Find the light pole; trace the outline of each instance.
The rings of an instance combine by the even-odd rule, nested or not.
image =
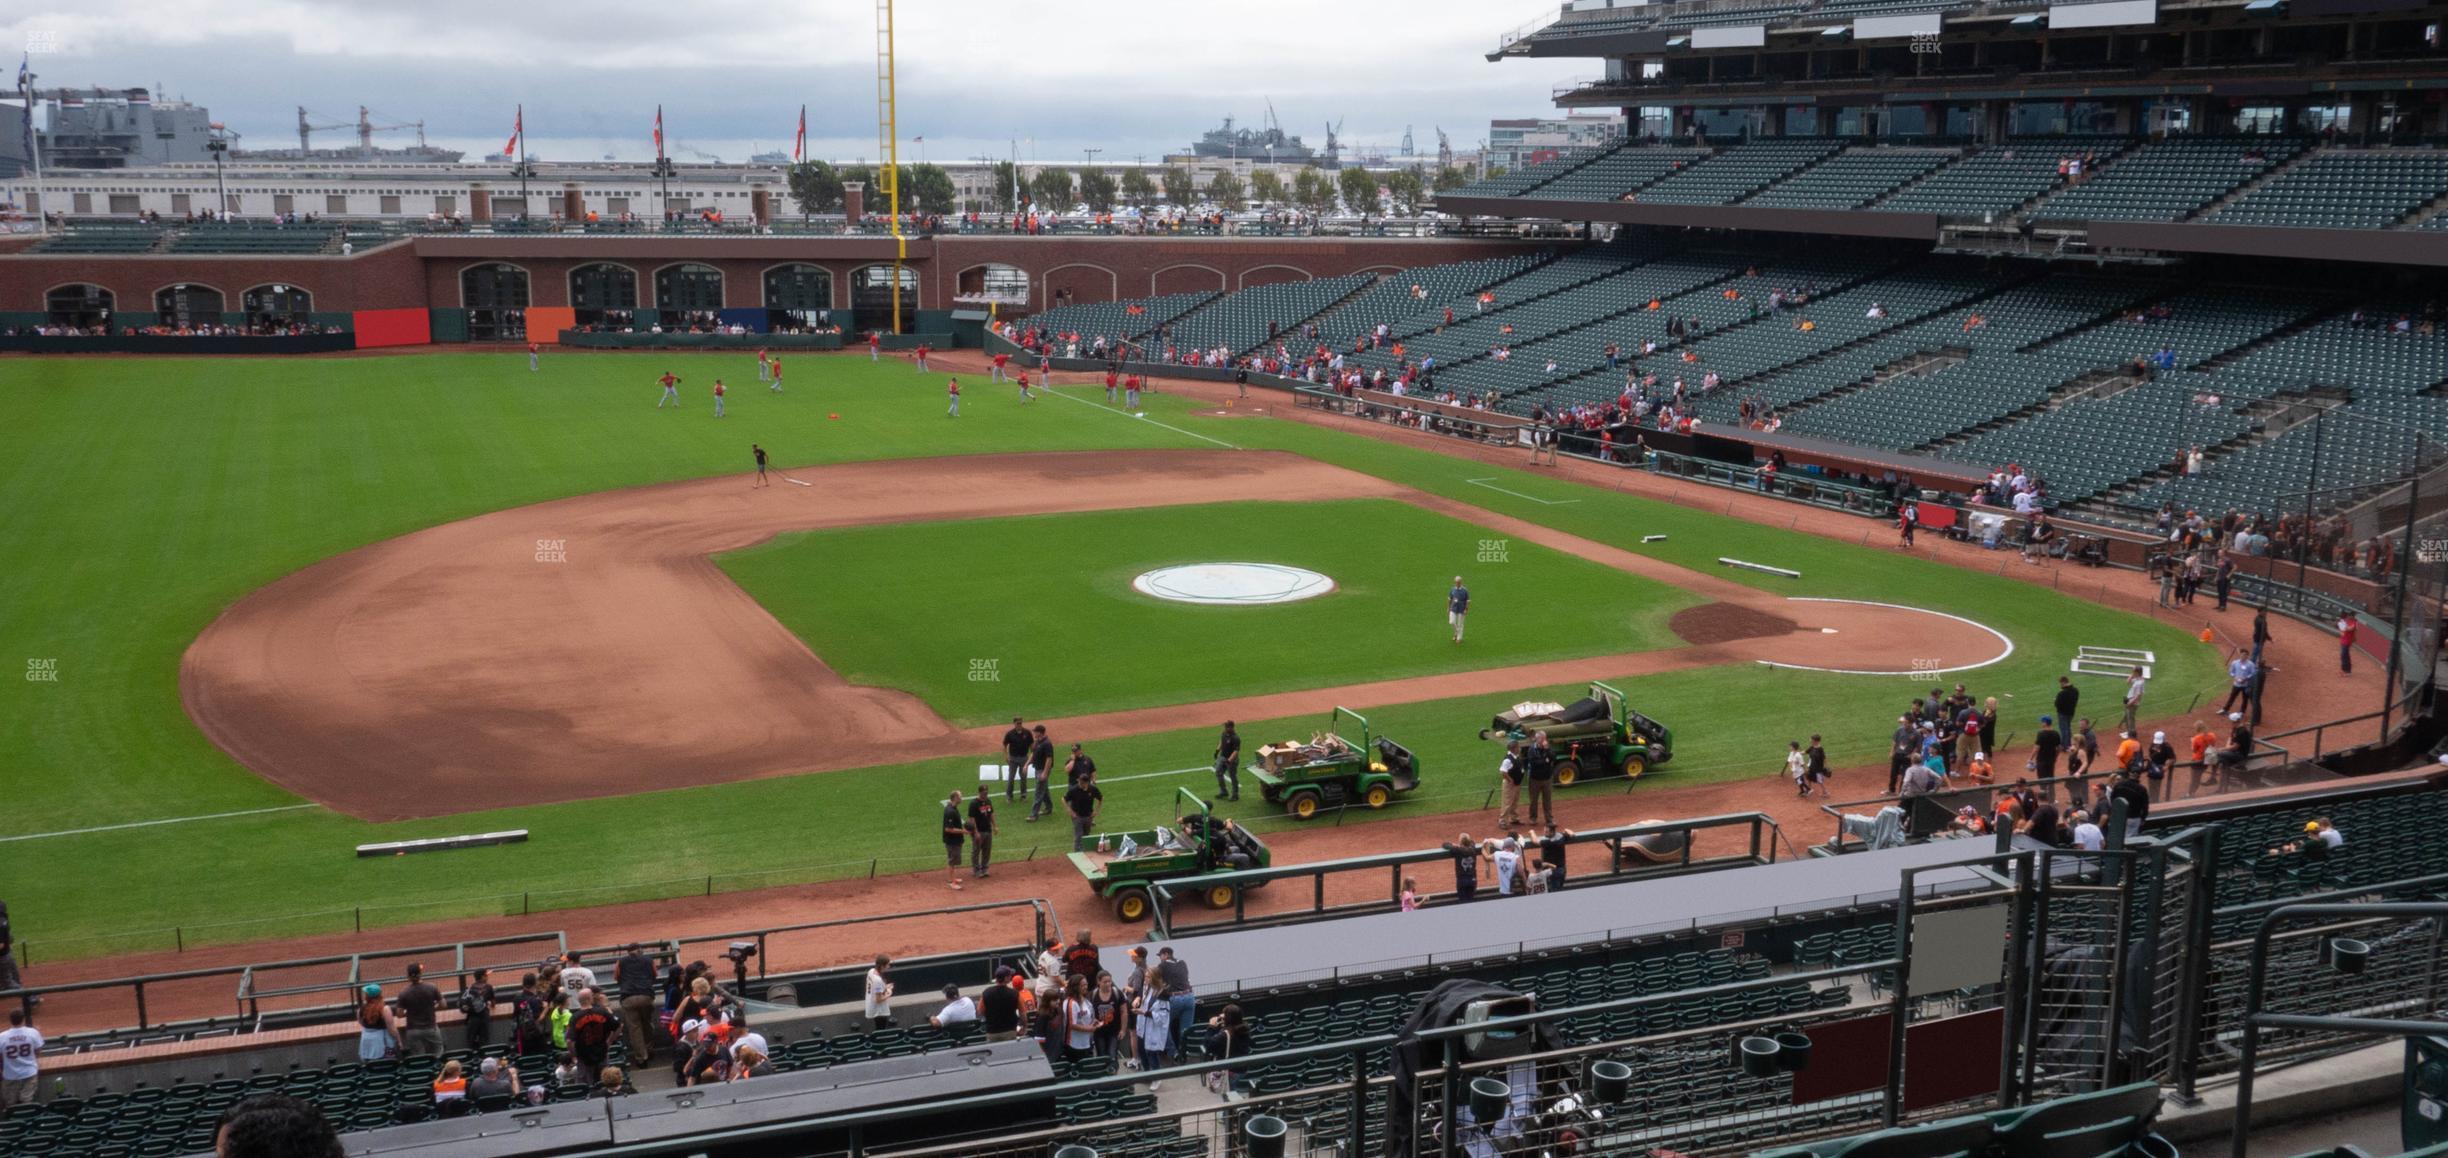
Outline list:
[[[208,139],[207,148],[214,158],[216,172],[217,200],[215,219],[220,220],[227,216],[228,207],[224,163],[229,147],[225,132],[216,129]]]

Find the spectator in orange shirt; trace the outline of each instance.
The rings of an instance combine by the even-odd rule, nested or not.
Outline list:
[[[2116,760],[2115,769],[2120,771],[2134,767],[2143,746],[2132,731],[2122,731],[2120,741],[2116,749]]]

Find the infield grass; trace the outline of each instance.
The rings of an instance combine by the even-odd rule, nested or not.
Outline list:
[[[1685,591],[1531,544],[1490,539],[1486,529],[1389,499],[1313,503],[1242,503],[841,529],[791,534],[717,560],[731,577],[851,682],[902,688],[962,725],[982,724],[1017,713],[1054,717],[1676,646],[1666,621],[1673,611],[1701,601]],[[1131,587],[1136,575],[1166,565],[1224,561],[1275,563],[1307,568],[1332,577],[1338,589],[1311,599],[1269,606],[1213,606],[1161,601]],[[1454,647],[1443,611],[1451,576],[1469,571],[1474,600],[1467,646]]]
[[[2183,629],[2002,578],[1297,423],[1193,418],[1175,397],[1156,395],[1143,422],[1076,400],[1021,407],[998,387],[974,388],[957,423],[942,417],[941,378],[855,357],[796,359],[790,394],[764,395],[745,355],[557,355],[531,376],[516,353],[293,360],[13,359],[6,364],[12,454],[0,463],[0,628],[10,665],[55,658],[59,681],[0,680],[0,837],[295,803],[204,741],[179,706],[175,679],[182,650],[224,606],[265,583],[330,555],[441,522],[565,495],[743,470],[752,439],[785,464],[934,454],[1129,447],[1211,447],[1181,430],[1247,447],[1287,450],[1773,591],[1913,604],[1977,618],[2016,640],[2012,659],[1959,677],[1978,695],[2010,695],[2007,729],[2025,736],[2077,643],[2154,648],[2162,657],[2148,709],[2173,712],[2219,682],[2219,657]],[[104,933],[219,922],[199,940],[345,931],[360,904],[368,924],[636,899],[924,866],[935,850],[934,802],[977,761],[957,759],[377,825],[314,810],[0,843],[0,877],[20,941],[43,958],[170,947],[169,932],[122,938]],[[1785,740],[1820,731],[1838,767],[1879,759],[1894,714],[1924,683],[1734,666],[1627,680],[1633,703],[1673,727],[1679,748],[1658,785],[1773,775]],[[1375,708],[1372,721],[1420,753],[1428,782],[1393,813],[1478,808],[1494,755],[1474,734],[1498,706],[1578,691],[1534,688],[1466,700]],[[1203,729],[1099,743],[1098,762],[1114,776],[1199,766],[1213,741]],[[532,843],[439,856],[355,860],[352,844],[511,827],[532,829]],[[1108,826],[1136,828],[1167,814],[1173,785],[1203,783],[1195,773],[1111,784]],[[651,379],[670,365],[693,384],[686,412],[655,411]],[[700,388],[716,373],[736,375],[731,418],[712,420]],[[1722,553],[1800,569],[1800,582],[1715,568]],[[1306,733],[1319,720],[1243,721],[1249,735]],[[1442,563],[1425,591],[1428,643],[1438,640]],[[1597,781],[1563,795],[1622,792],[1621,782]],[[2085,697],[2113,701],[2114,681],[2096,681]],[[1249,796],[1231,814],[1254,816],[1266,807]],[[1868,795],[1877,785],[1838,783],[1838,793]],[[1864,537],[1884,544],[1889,532],[1865,520]]]

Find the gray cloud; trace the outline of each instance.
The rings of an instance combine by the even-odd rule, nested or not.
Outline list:
[[[208,106],[252,146],[292,144],[298,104],[330,122],[353,121],[359,103],[393,119],[424,120],[430,138],[475,152],[498,150],[509,133],[513,106],[524,102],[531,142],[552,155],[650,157],[654,107],[663,105],[670,138],[737,160],[753,145],[787,148],[800,103],[809,105],[809,134],[829,155],[874,155],[873,6],[855,0],[805,0],[795,6],[695,0],[684,6],[608,0],[561,12],[442,0],[410,7],[362,0],[190,0],[173,9],[103,0],[0,21],[0,45],[45,35],[56,51],[34,58],[43,85],[155,85]],[[903,158],[1003,154],[1017,137],[1042,160],[1077,160],[1092,145],[1105,163],[1177,149],[1228,114],[1256,122],[1270,97],[1286,128],[1321,146],[1327,121],[1340,118],[1351,142],[1392,147],[1408,124],[1425,150],[1441,124],[1461,149],[1476,146],[1490,118],[1550,113],[1549,89],[1566,79],[1596,72],[1595,62],[1482,60],[1501,32],[1554,9],[1551,4],[1492,19],[1487,6],[1450,0],[1248,0],[1227,6],[1121,6],[1084,0],[1044,0],[1025,6],[942,0],[897,6],[896,50]]]

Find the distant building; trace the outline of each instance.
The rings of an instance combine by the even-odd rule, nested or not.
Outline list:
[[[1619,113],[1574,113],[1561,118],[1494,119],[1490,123],[1488,142],[1482,161],[1487,166],[1510,170],[1552,159],[1569,151],[1595,147],[1625,136],[1627,119]]]

